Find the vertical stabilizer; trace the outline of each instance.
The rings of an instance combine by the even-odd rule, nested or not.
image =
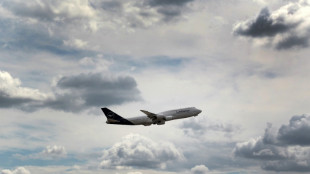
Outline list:
[[[125,119],[112,111],[110,109],[106,108],[101,108],[103,112],[107,118],[107,122],[105,123],[111,124],[115,124],[130,125],[134,125],[134,124],[126,119]]]

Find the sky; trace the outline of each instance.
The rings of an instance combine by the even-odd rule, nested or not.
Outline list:
[[[310,69],[310,0],[119,0],[0,0],[0,170],[1,174],[94,174],[98,173],[119,174],[214,174],[302,173],[310,172],[310,117],[309,113],[310,93]],[[203,110],[199,116],[167,122],[163,125],[141,126],[123,126],[106,124],[106,118],[99,108],[107,107],[124,117],[142,116],[141,109],[156,113],[171,109],[187,107],[195,107]]]

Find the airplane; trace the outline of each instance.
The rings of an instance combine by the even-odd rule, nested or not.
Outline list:
[[[107,108],[101,108],[107,119],[106,123],[109,124],[130,125],[139,125],[150,126],[151,124],[164,125],[166,121],[170,121],[172,120],[185,118],[194,116],[198,116],[202,111],[194,107],[190,107],[186,108],[170,110],[155,114],[144,110],[139,110],[142,112],[147,116],[141,116],[137,117],[127,118],[126,119],[120,116],[109,109]]]

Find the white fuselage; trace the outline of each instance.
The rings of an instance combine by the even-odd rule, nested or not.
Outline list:
[[[153,120],[147,116],[141,116],[137,117],[127,118],[126,119],[131,122],[135,125],[143,125],[147,126],[153,124],[159,124],[157,125],[165,124],[166,121],[185,118],[189,117],[196,116],[201,113],[201,110],[198,109],[194,107],[189,107],[191,108],[186,108],[171,110],[166,111],[156,114],[157,115],[157,119],[155,120]]]

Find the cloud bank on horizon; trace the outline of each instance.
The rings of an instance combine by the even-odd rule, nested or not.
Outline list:
[[[310,171],[310,141],[309,92],[310,84],[307,80],[309,76],[310,0],[268,1],[263,0],[241,1],[157,0],[40,0],[33,1],[13,0],[3,0],[0,4],[0,133],[0,173],[6,174],[55,173],[83,173],[158,174],[257,173],[282,172],[301,173]],[[106,125],[104,116],[96,117],[100,113],[100,107],[110,107],[125,117],[137,116],[140,109],[147,109],[153,112],[189,106],[194,106],[203,110],[200,116],[170,123],[160,127],[125,127]]]

